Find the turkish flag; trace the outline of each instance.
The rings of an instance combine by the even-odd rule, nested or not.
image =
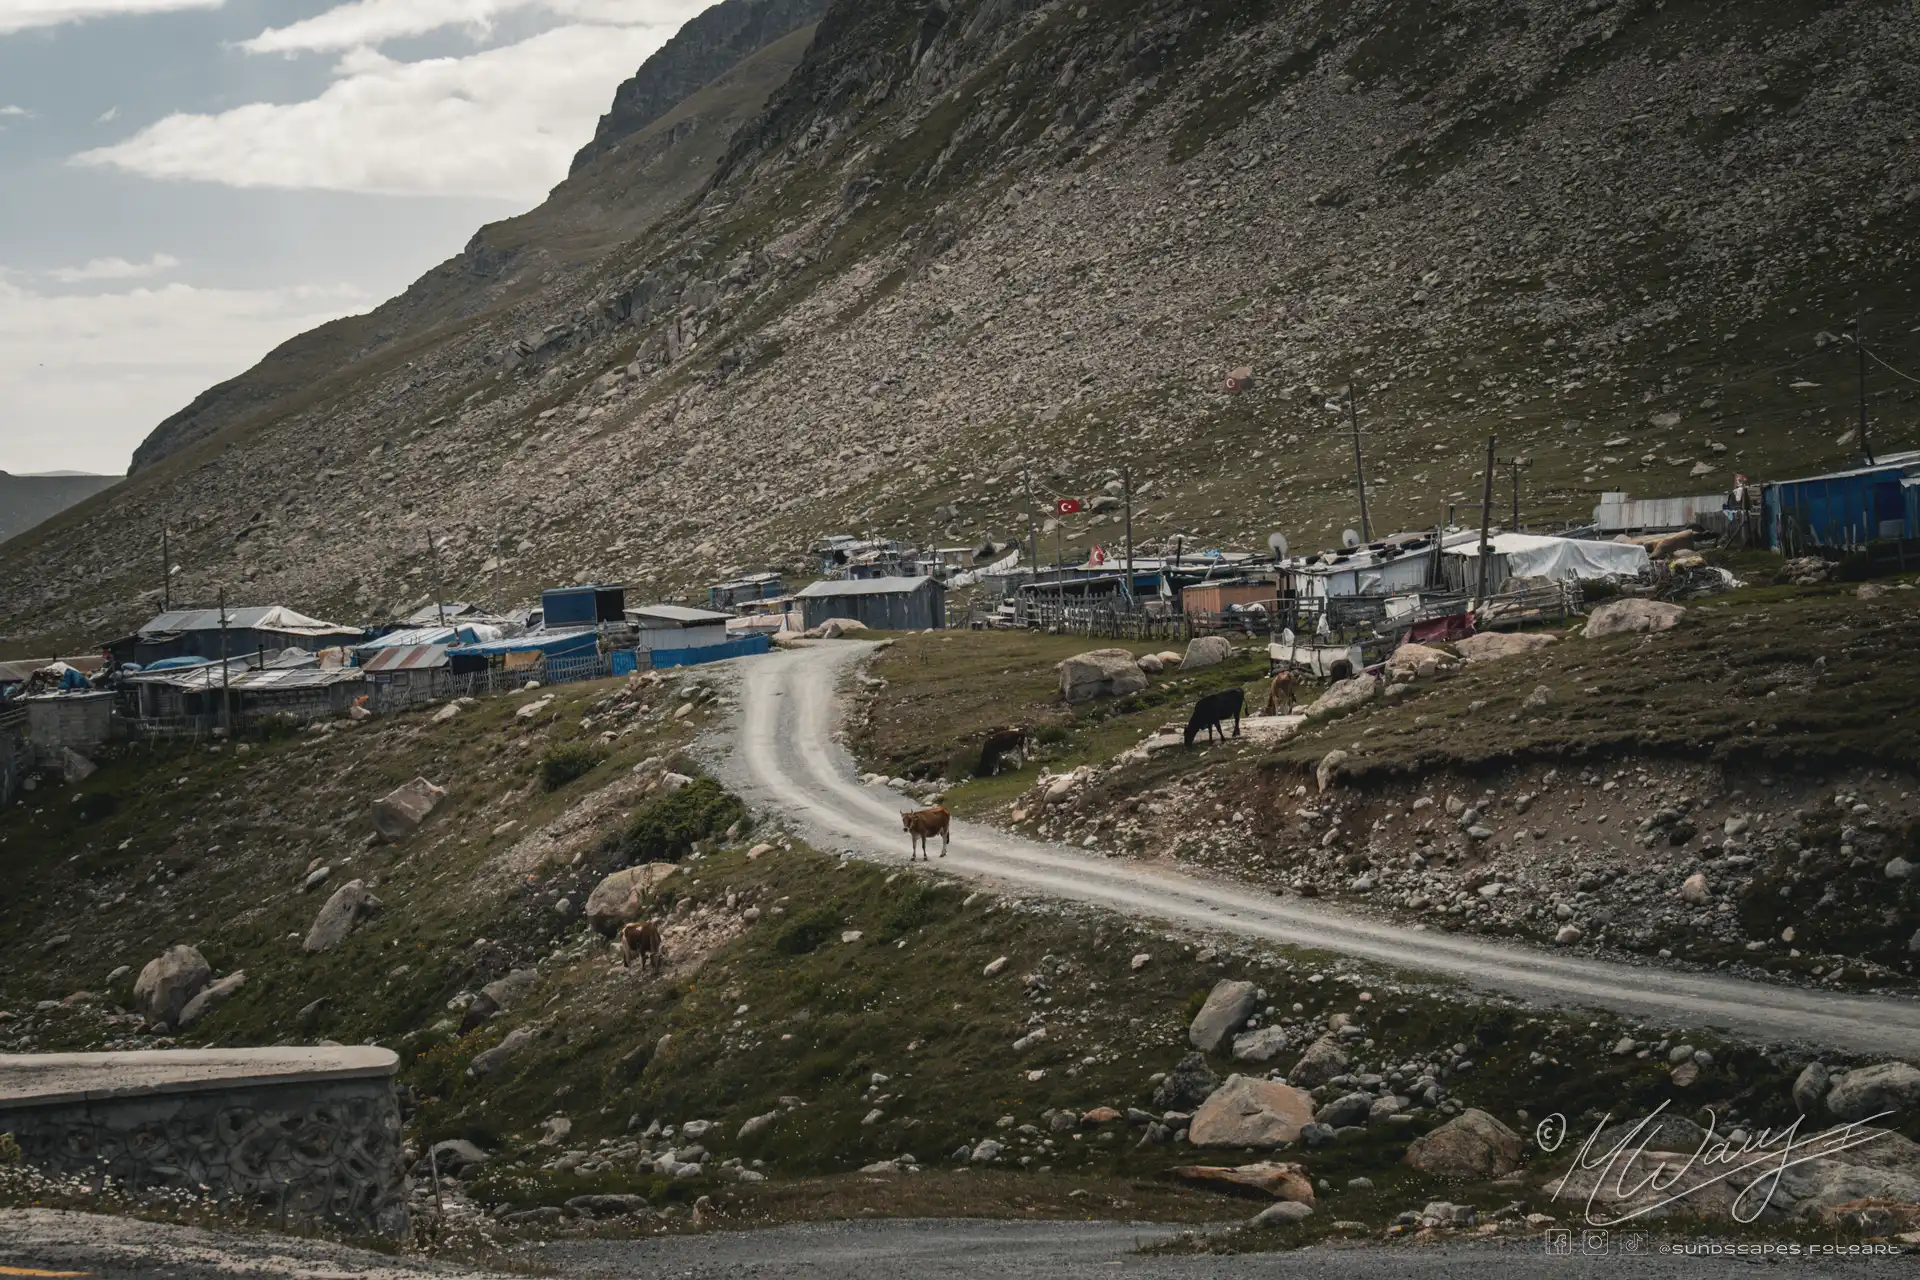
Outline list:
[[[1070,515],[1080,513],[1083,509],[1083,504],[1079,499],[1069,498],[1064,498],[1056,501],[1055,507],[1057,515]]]

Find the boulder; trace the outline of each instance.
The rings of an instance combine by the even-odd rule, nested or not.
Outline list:
[[[1196,1110],[1189,1127],[1189,1141],[1196,1146],[1270,1148],[1299,1140],[1301,1127],[1315,1120],[1313,1101],[1304,1091],[1278,1082],[1234,1074]]]
[[[595,1218],[610,1218],[639,1213],[649,1208],[648,1202],[644,1196],[631,1193],[599,1193],[574,1196],[564,1202],[565,1208],[583,1216]]]
[[[216,1009],[245,984],[247,975],[244,970],[238,970],[203,987],[181,1010],[175,1025],[178,1029],[188,1028]]]
[[[1204,1056],[1196,1052],[1184,1056],[1155,1088],[1152,1101],[1155,1107],[1163,1111],[1185,1111],[1198,1107],[1219,1085],[1219,1080],[1209,1067]]]
[[[1177,668],[1183,659],[1181,654],[1167,649],[1155,655],[1160,661],[1164,668]]]
[[[1219,636],[1203,636],[1191,639],[1180,664],[1181,670],[1197,670],[1220,664],[1231,656],[1232,646],[1226,638]]]
[[[777,1110],[751,1117],[740,1126],[736,1136],[742,1140],[751,1138],[770,1129],[783,1113]]]
[[[1390,672],[1398,676],[1402,673],[1417,675],[1430,664],[1435,671],[1450,665],[1455,661],[1452,655],[1438,648],[1413,642],[1407,642],[1401,644],[1389,657],[1386,664]]]
[[[1597,639],[1620,634],[1661,632],[1673,628],[1687,611],[1683,606],[1663,601],[1634,598],[1624,598],[1607,602],[1595,608],[1589,616],[1584,633],[1587,639]]]
[[[1277,1200],[1313,1206],[1315,1195],[1311,1180],[1304,1166],[1289,1162],[1259,1162],[1236,1167],[1192,1165],[1176,1167],[1169,1171],[1174,1178],[1210,1189],[1241,1193],[1261,1193]]]
[[[650,863],[614,872],[603,879],[588,896],[585,911],[588,924],[603,936],[612,937],[622,925],[639,918],[653,889],[679,869],[672,863]]]
[[[1265,1027],[1235,1037],[1232,1047],[1233,1057],[1239,1061],[1265,1063],[1273,1060],[1285,1051],[1288,1041],[1288,1033],[1281,1027]]]
[[[1703,872],[1695,872],[1686,879],[1681,886],[1680,895],[1684,902],[1694,905],[1706,905],[1712,901],[1711,889]]]
[[[1314,1211],[1312,1206],[1296,1201],[1281,1201],[1266,1208],[1249,1219],[1248,1225],[1262,1228],[1294,1225],[1311,1216]]]
[[[1815,1114],[1830,1085],[1830,1072],[1823,1063],[1814,1062],[1807,1065],[1799,1074],[1792,1088],[1792,1098],[1798,1110],[1806,1116]]]
[[[192,946],[178,945],[168,949],[145,966],[136,980],[133,993],[134,1006],[150,1024],[175,1026],[182,1011],[211,979],[211,969],[204,957]]]
[[[375,801],[372,807],[372,817],[376,831],[388,841],[398,841],[417,828],[448,792],[423,777],[417,777]]]
[[[1156,654],[1141,655],[1135,662],[1142,672],[1151,675],[1163,674],[1166,666]]]
[[[1060,696],[1069,703],[1089,701],[1100,697],[1123,696],[1147,689],[1148,681],[1130,650],[1110,648],[1084,652],[1057,663]]]
[[[337,889],[319,912],[302,947],[309,953],[325,952],[340,944],[361,921],[378,911],[384,905],[368,889],[363,880],[355,879]]]
[[[1903,1062],[1887,1062],[1851,1071],[1832,1084],[1827,1096],[1827,1108],[1836,1118],[1847,1121],[1859,1121],[1889,1111],[1902,1118],[1920,1106],[1920,1070]]]
[[[1556,637],[1542,633],[1514,633],[1488,632],[1464,638],[1454,642],[1454,647],[1465,661],[1473,663],[1502,659],[1536,651],[1556,642]]]
[[[1251,1015],[1256,1003],[1256,987],[1248,981],[1221,980],[1213,989],[1189,1027],[1189,1042],[1202,1053],[1213,1053]]]
[[[1351,1063],[1336,1038],[1324,1035],[1310,1046],[1288,1074],[1288,1080],[1297,1087],[1311,1089],[1347,1072]]]
[[[1356,1091],[1341,1095],[1324,1104],[1309,1118],[1313,1121],[1336,1129],[1365,1124],[1370,1117],[1373,1099],[1369,1094]]]
[[[1469,1108],[1456,1117],[1416,1140],[1405,1155],[1405,1162],[1424,1173],[1463,1179],[1482,1179],[1502,1176],[1517,1169],[1522,1151],[1520,1136],[1493,1116],[1479,1109]]]
[[[533,1028],[519,1027],[508,1033],[499,1044],[476,1055],[468,1068],[474,1076],[483,1077],[497,1074],[504,1070],[508,1063],[534,1041],[537,1034]]]
[[[1316,767],[1315,776],[1318,791],[1323,794],[1329,789],[1338,775],[1340,769],[1350,757],[1349,753],[1342,749],[1334,749],[1326,754]]]
[[[503,1012],[512,1009],[538,982],[538,972],[531,969],[513,969],[505,976],[481,987],[481,998],[490,1004],[494,1010]]]
[[[1308,721],[1322,721],[1340,717],[1379,697],[1383,687],[1382,682],[1371,675],[1362,673],[1349,679],[1336,682],[1311,705],[1305,710]]]

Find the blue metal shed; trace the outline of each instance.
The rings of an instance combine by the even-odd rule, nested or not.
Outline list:
[[[542,625],[546,627],[592,627],[602,623],[619,623],[624,621],[624,586],[617,585],[585,585],[544,590],[542,594]]]
[[[1920,450],[1885,456],[1873,466],[1768,484],[1762,492],[1763,519],[1769,548],[1791,555],[1815,547],[1852,549],[1878,540],[1920,538],[1920,519],[1916,519],[1909,482],[1920,475]]]

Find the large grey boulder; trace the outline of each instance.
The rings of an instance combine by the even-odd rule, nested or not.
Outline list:
[[[242,987],[246,981],[245,970],[238,970],[203,987],[182,1009],[176,1024],[179,1029],[191,1027],[216,1009]]]
[[[538,1032],[528,1027],[519,1027],[508,1033],[499,1044],[476,1055],[469,1067],[470,1072],[477,1077],[485,1077],[501,1073],[513,1059],[528,1047],[536,1038]]]
[[[1237,1075],[1233,1075],[1196,1110],[1189,1125],[1189,1141],[1196,1146],[1270,1148],[1299,1140],[1302,1127],[1315,1120],[1313,1099],[1303,1091],[1275,1081]]]
[[[1215,1053],[1227,1038],[1243,1024],[1252,1013],[1256,1003],[1256,987],[1248,981],[1221,980],[1213,989],[1189,1027],[1189,1042],[1202,1053]]]
[[[1463,1179],[1481,1179],[1503,1176],[1518,1167],[1522,1149],[1521,1137],[1495,1117],[1481,1110],[1469,1108],[1453,1119],[1419,1138],[1409,1148],[1405,1157],[1406,1163],[1425,1173]]]
[[[302,948],[309,953],[325,952],[340,944],[361,922],[379,910],[383,904],[371,892],[362,880],[356,879],[342,886],[328,900],[316,917]]]
[[[133,993],[134,1006],[150,1024],[176,1026],[183,1010],[211,979],[211,967],[195,947],[176,944],[145,965],[136,981]]]
[[[1350,1064],[1347,1055],[1333,1036],[1323,1036],[1308,1047],[1287,1077],[1290,1082],[1298,1087],[1311,1089],[1347,1072]]]
[[[421,777],[417,777],[375,801],[372,807],[372,818],[376,831],[390,842],[400,840],[417,828],[447,794],[446,790]]]
[[[1202,669],[1220,664],[1228,659],[1232,652],[1232,644],[1223,636],[1201,636],[1190,640],[1180,666],[1182,670]]]
[[[1084,652],[1057,663],[1060,696],[1069,703],[1088,701],[1101,697],[1122,696],[1142,691],[1148,687],[1148,677],[1141,671],[1133,654],[1126,649],[1111,648]]]
[[[1584,631],[1585,638],[1596,639],[1620,634],[1653,633],[1667,630],[1677,625],[1687,610],[1682,606],[1667,602],[1635,598],[1625,598],[1607,602],[1595,608],[1590,615]]]
[[[1349,679],[1336,682],[1318,699],[1306,709],[1305,714],[1309,721],[1324,721],[1344,716],[1378,697],[1383,689],[1382,682],[1370,675],[1362,673]]]
[[[1841,1120],[1860,1121],[1887,1111],[1903,1117],[1920,1105],[1920,1070],[1903,1062],[1887,1062],[1851,1071],[1832,1085],[1827,1096],[1827,1106],[1832,1115]]]
[[[678,870],[673,863],[650,863],[617,871],[604,878],[588,896],[585,911],[588,924],[603,936],[611,937],[625,924],[640,918],[654,888]]]
[[[1799,1074],[1792,1088],[1792,1098],[1798,1110],[1805,1115],[1815,1114],[1830,1085],[1830,1072],[1824,1064],[1816,1061],[1807,1065]]]

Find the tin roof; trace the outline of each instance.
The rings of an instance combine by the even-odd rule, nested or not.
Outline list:
[[[231,607],[225,610],[225,626],[230,629],[248,629],[309,636],[332,635],[359,635],[360,630],[311,618],[281,606],[258,606],[254,607]],[[220,630],[222,625],[220,609],[172,610],[156,616],[140,628],[141,635]]]
[[[668,604],[656,604],[629,608],[624,612],[637,618],[678,623],[685,625],[724,622],[734,615],[705,609]]]
[[[806,599],[845,596],[908,594],[930,583],[937,589],[942,585],[935,579],[922,576],[894,576],[855,580],[829,580],[816,582],[796,593],[797,598]]]
[[[448,665],[447,646],[438,643],[383,647],[371,653],[360,664],[360,670],[371,672],[410,671],[436,668]]]
[[[223,680],[223,664],[216,661],[192,667],[138,673],[127,677],[130,683],[159,684],[190,691],[209,691],[227,687],[234,690],[257,691],[318,687],[344,682],[360,681],[364,678],[358,668],[309,666],[254,669],[242,667],[228,671]],[[233,667],[245,662],[246,658],[235,658],[227,666]]]

